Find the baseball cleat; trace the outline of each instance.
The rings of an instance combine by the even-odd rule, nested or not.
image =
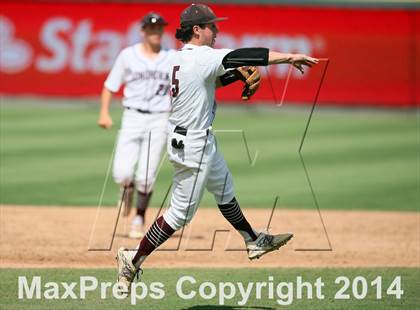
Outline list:
[[[129,216],[130,212],[132,207],[134,190],[134,186],[130,184],[130,185],[123,188],[122,188],[121,192],[121,196],[124,193],[124,196],[121,197],[121,198],[118,203],[119,207],[121,204],[121,206],[122,215],[125,217]],[[124,192],[124,188],[125,190],[125,194]]]
[[[118,265],[118,276],[117,280],[118,290],[121,295],[128,295],[130,292],[131,284],[134,280],[136,275],[138,279],[138,274],[141,270],[139,267],[138,269],[133,265],[131,256],[128,249],[122,247],[118,250],[116,258]]]
[[[272,235],[261,232],[255,241],[249,242],[246,245],[249,259],[252,260],[258,258],[267,253],[277,250],[282,246],[283,246],[293,237],[293,233],[289,233],[274,235]]]

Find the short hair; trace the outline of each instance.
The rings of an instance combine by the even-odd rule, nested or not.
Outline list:
[[[190,25],[192,26],[182,26],[178,29],[176,29],[176,33],[175,35],[176,39],[182,41],[183,43],[187,43],[188,42],[192,39],[193,35],[193,29],[194,25]],[[198,26],[203,29],[205,28],[205,26],[201,24],[198,25]]]

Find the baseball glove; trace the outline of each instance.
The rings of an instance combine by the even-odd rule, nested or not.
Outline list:
[[[238,79],[242,80],[245,84],[241,96],[242,100],[249,100],[255,93],[258,90],[260,83],[261,78],[258,70],[256,67],[250,66],[252,67],[240,67],[235,70],[233,70]]]

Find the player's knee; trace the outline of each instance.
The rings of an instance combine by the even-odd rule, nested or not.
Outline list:
[[[115,182],[116,183],[122,186],[127,186],[134,181],[131,173],[127,172],[119,171],[118,172],[114,171],[113,174],[113,178]]]
[[[165,212],[164,217],[167,222],[174,230],[178,230],[190,223],[193,217],[195,212],[178,212],[173,209],[169,208],[167,212]]]
[[[224,185],[225,184],[220,184],[220,186],[213,186],[215,187],[208,186],[207,188],[213,195],[217,204],[224,204],[229,202],[233,199],[234,195],[234,190],[232,184],[228,184]]]
[[[180,220],[180,217],[176,216],[170,209],[163,214],[164,219],[168,224],[170,226],[176,231],[180,229],[184,226],[183,223],[184,222]]]
[[[233,199],[235,195],[233,190],[228,192],[222,193],[214,193],[214,197],[217,204],[224,204],[228,203]]]
[[[153,189],[154,181],[156,180],[152,179],[147,181],[145,180],[136,180],[136,186],[137,190],[143,193],[150,193]]]
[[[233,199],[234,195],[234,188],[231,175],[229,171],[227,173],[223,179],[219,178],[215,179],[209,179],[209,180],[206,186],[207,190],[211,193],[212,193],[215,199],[217,204],[224,204],[229,202]]]

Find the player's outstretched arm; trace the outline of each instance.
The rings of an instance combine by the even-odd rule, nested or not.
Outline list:
[[[295,54],[281,53],[273,51],[269,51],[268,59],[268,63],[269,65],[276,64],[288,63],[293,65],[296,68],[303,74],[304,73],[303,66],[307,66],[310,67],[313,65],[318,63],[318,59],[301,54]]]
[[[241,48],[232,51],[226,55],[223,59],[222,63],[225,69],[232,68],[236,68],[242,66],[264,66],[276,64],[291,64],[303,73],[303,66],[311,66],[318,63],[318,59],[301,54],[282,53],[274,51],[270,51],[266,48]]]
[[[225,55],[222,61],[222,64],[225,69],[233,69],[216,79],[216,87],[226,86],[238,80],[242,80],[246,85],[242,93],[242,99],[247,100],[256,92],[260,84],[260,75],[255,66],[264,66],[278,64],[291,64],[303,74],[304,70],[303,66],[311,67],[313,65],[318,63],[318,59],[301,54],[279,53],[281,52],[271,51],[266,48],[241,48],[232,51]]]
[[[113,123],[112,120],[111,116],[109,112],[109,108],[111,103],[112,97],[112,92],[106,88],[104,87],[101,94],[101,104],[98,122],[97,122],[99,126],[106,129],[110,129],[111,128]]]

